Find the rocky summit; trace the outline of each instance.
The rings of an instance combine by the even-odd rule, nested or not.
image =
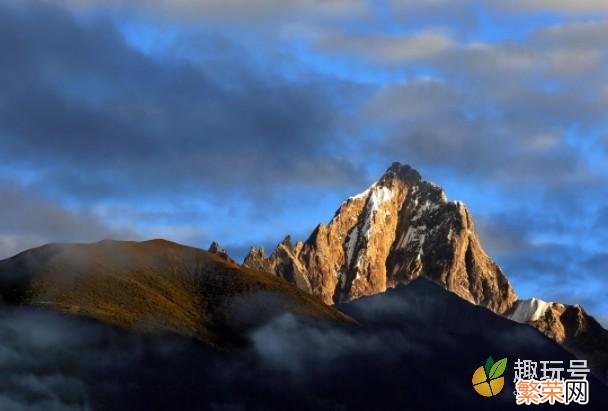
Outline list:
[[[295,284],[300,288],[319,297],[327,304],[339,303],[382,292],[401,283],[407,283],[419,277],[428,278],[470,302],[484,306],[498,313],[503,313],[511,307],[517,298],[508,280],[495,262],[491,260],[481,247],[471,215],[463,203],[449,201],[441,187],[422,179],[419,173],[408,165],[393,163],[381,178],[362,193],[345,200],[329,223],[318,225],[307,240],[293,245],[288,236],[268,257],[261,248],[252,248],[244,262],[245,266],[271,272]]]

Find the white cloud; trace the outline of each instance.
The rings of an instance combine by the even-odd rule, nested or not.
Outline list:
[[[6,258],[30,248],[52,242],[90,242],[110,238],[124,239],[137,237],[130,229],[111,227],[95,213],[67,209],[59,203],[45,198],[32,189],[13,183],[0,180],[0,198],[2,198],[2,207],[0,207],[0,259]]]
[[[458,108],[460,95],[450,85],[435,79],[422,77],[409,81],[392,85],[384,88],[375,95],[368,103],[365,110],[368,115],[388,120],[404,120],[413,121],[445,115]]]
[[[604,12],[608,12],[608,2],[605,0],[495,0],[496,3],[507,7],[511,7],[519,10],[542,11],[549,11],[567,13],[581,13]]]
[[[133,0],[49,0],[79,8],[101,7],[140,8],[161,16],[168,14],[176,17],[205,20],[215,19],[230,20],[238,19],[243,21],[254,22],[250,19],[264,21],[279,17],[296,20],[308,17],[339,17],[366,14],[369,10],[369,3],[365,0],[270,0]]]
[[[602,21],[580,22],[567,22],[546,27],[537,30],[531,34],[531,40],[535,43],[546,45],[555,45],[559,44],[563,47],[605,47],[608,34],[608,20],[600,20]]]
[[[321,50],[340,54],[344,53],[351,54],[365,58],[369,58],[382,63],[397,63],[411,60],[428,59],[446,50],[452,46],[452,40],[446,35],[438,31],[430,30],[409,34],[396,35],[376,34],[359,34],[339,32],[319,32],[315,39],[315,45]]]

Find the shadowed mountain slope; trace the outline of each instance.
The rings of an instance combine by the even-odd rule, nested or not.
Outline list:
[[[14,402],[23,402],[21,409],[144,411],[167,410],[516,410],[513,392],[513,363],[517,359],[570,361],[573,357],[554,342],[527,326],[497,316],[487,309],[470,304],[433,283],[420,279],[377,296],[365,297],[339,307],[359,321],[359,326],[286,313],[251,327],[239,350],[214,350],[194,339],[171,335],[144,335],[77,316],[61,315],[52,311],[22,307],[0,311],[0,340],[4,349],[0,352],[0,409],[15,409]],[[481,397],[471,387],[473,372],[491,355],[496,359],[508,357],[505,388],[494,398]],[[607,389],[590,376],[590,403],[583,409],[604,411],[608,406]],[[565,408],[546,404],[532,407],[543,409]],[[13,408],[5,407],[4,398],[13,400]]]
[[[363,327],[380,335],[397,330],[407,336],[412,348],[404,353],[403,366],[408,368],[408,377],[418,375],[415,387],[411,387],[410,395],[419,397],[421,408],[426,394],[437,404],[444,402],[446,409],[516,409],[514,395],[514,363],[517,359],[538,361],[538,375],[540,379],[540,361],[564,361],[565,369],[575,357],[551,339],[544,336],[528,324],[519,324],[497,315],[483,307],[472,305],[427,279],[418,279],[407,285],[400,285],[382,294],[363,298],[346,304],[340,304],[338,308],[359,322]],[[504,389],[498,397],[490,400],[472,394],[470,380],[476,365],[480,365],[490,354],[495,358],[508,357],[508,363]],[[589,408],[599,410],[608,405],[608,388],[594,376],[589,376],[591,397]],[[435,392],[423,390],[417,394],[416,387],[436,387]]]

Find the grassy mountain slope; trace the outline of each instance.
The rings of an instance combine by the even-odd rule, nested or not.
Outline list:
[[[208,252],[163,240],[152,240],[143,242],[104,241],[93,244],[52,244],[26,251],[12,258],[0,262],[0,301],[9,304],[45,306],[61,312],[87,316],[120,327],[152,332],[169,331],[197,338],[213,345],[223,344],[247,329],[279,313],[288,312],[329,320],[348,320],[345,316],[279,278],[263,272],[239,266]]]

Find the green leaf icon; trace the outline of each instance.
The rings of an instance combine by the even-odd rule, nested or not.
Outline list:
[[[504,358],[500,360],[493,364],[488,375],[490,379],[494,379],[500,377],[505,372],[507,364],[507,358]]]
[[[484,368],[487,377],[488,376],[490,375],[490,371],[493,365],[494,365],[494,361],[492,357],[491,355],[486,361]]]

